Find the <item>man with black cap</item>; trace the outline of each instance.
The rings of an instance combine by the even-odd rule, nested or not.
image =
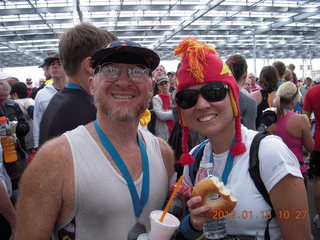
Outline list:
[[[40,67],[38,68],[42,68],[44,72],[45,80],[41,85],[39,81],[39,87],[37,88],[31,93],[30,98],[35,99],[36,96],[38,92],[42,89],[49,83],[53,81],[52,77],[51,76],[50,69],[50,65],[49,63],[52,58],[52,56],[48,56],[50,57],[45,58],[42,64],[38,66]]]
[[[50,73],[53,79],[53,82],[48,83],[45,87],[38,92],[35,99],[33,118],[33,129],[34,145],[35,149],[39,147],[39,135],[40,123],[42,119],[43,114],[45,111],[52,97],[59,91],[65,87],[67,81],[67,77],[61,64],[59,54],[56,54],[51,57],[47,58],[47,62],[50,66]]]
[[[17,210],[18,221],[15,239],[48,239],[53,229],[55,240],[60,236],[81,239],[136,239],[142,233],[150,229],[149,216],[151,211],[162,208],[168,193],[169,183],[173,173],[173,154],[168,144],[145,130],[138,128],[140,116],[146,109],[153,94],[154,83],[151,72],[159,65],[159,56],[153,51],[131,41],[114,41],[92,55],[93,76],[90,80],[90,87],[97,109],[97,120],[84,126],[79,127],[45,143],[40,149],[32,163],[25,173],[21,186],[21,193]]]
[[[49,61],[51,58],[51,56],[50,56],[46,58],[45,58],[42,64],[38,66],[40,67],[38,68],[42,68],[44,72],[44,75],[46,79],[46,81],[52,78],[50,73],[49,66],[50,66]]]

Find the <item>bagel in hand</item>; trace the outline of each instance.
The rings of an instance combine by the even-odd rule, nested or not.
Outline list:
[[[204,179],[197,183],[194,187],[192,192],[192,196],[202,196],[202,202],[196,207],[199,207],[205,204],[209,206],[209,210],[205,215],[211,218],[218,212],[220,217],[222,217],[232,211],[235,207],[237,203],[237,199],[231,195],[231,193],[217,177],[211,176],[210,178]]]

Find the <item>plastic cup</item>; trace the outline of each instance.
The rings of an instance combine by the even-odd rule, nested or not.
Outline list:
[[[162,215],[163,211],[161,210],[155,210],[150,213],[150,219],[151,229],[149,233],[148,234],[148,239],[151,240],[170,240],[170,239],[174,233],[178,228],[180,224],[180,222],[178,218],[177,218],[173,215],[167,212],[164,219],[161,223],[159,219]]]
[[[142,233],[144,234],[139,235],[137,240],[149,240],[148,235],[147,233]]]

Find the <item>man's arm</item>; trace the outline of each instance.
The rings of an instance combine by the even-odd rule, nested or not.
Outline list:
[[[20,194],[18,198],[17,211],[17,223],[15,236],[15,240],[49,240],[63,206],[64,192],[63,188],[66,183],[66,178],[71,175],[70,170],[70,149],[68,144],[66,138],[63,136],[50,141],[40,148],[32,162],[28,167],[23,175],[20,186]]]
[[[313,109],[310,99],[310,92],[308,91],[305,96],[303,108],[304,113],[309,117],[309,121],[310,120],[311,114],[313,110]]]
[[[255,130],[256,129],[256,125],[257,109],[256,100],[249,96],[244,96],[247,97],[247,110],[246,115],[244,119],[244,124],[247,128]]]
[[[9,223],[13,232],[15,231],[16,221],[16,217],[15,210],[11,202],[7,192],[4,186],[2,181],[0,181],[0,211],[5,218]]]
[[[163,121],[172,120],[174,120],[172,112],[172,110],[164,111],[163,109],[163,105],[160,97],[158,96],[156,96],[152,98],[153,110],[155,114],[157,117],[158,118]]]
[[[308,117],[310,121],[311,113],[312,112],[305,111],[304,110],[304,115],[305,113]]]
[[[171,148],[163,139],[159,138],[157,138],[160,146],[162,157],[163,158],[167,173],[168,179],[168,184],[170,184],[174,171],[174,157],[173,152]],[[170,186],[169,187],[170,189]]]
[[[41,105],[41,100],[40,95],[42,94],[37,94],[37,96],[35,100],[34,110],[33,115],[33,130],[34,146],[35,148],[39,147],[39,132],[41,117],[41,109],[40,111]]]

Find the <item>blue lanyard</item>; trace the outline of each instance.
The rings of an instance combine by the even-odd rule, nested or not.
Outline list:
[[[283,106],[282,109],[288,110],[292,111],[293,109],[289,107],[285,106]]]
[[[94,122],[94,126],[97,132],[101,142],[106,150],[107,150],[119,169],[122,175],[125,179],[127,183],[131,196],[134,208],[135,216],[139,217],[143,210],[143,208],[146,204],[148,200],[149,196],[149,164],[146,149],[140,136],[137,136],[139,144],[141,155],[142,160],[143,178],[141,194],[141,198],[139,199],[134,183],[130,174],[126,166],[121,157],[115,148],[107,137],[99,127],[96,119]]]
[[[226,164],[222,175],[222,180],[225,186],[227,183],[228,178],[233,166],[233,161],[234,159],[232,153],[229,151]],[[213,150],[212,149],[210,156],[210,162],[212,162],[214,164]],[[236,141],[234,137],[232,144],[231,143],[231,148],[235,143]]]
[[[81,90],[86,96],[89,100],[91,102],[93,101],[93,97],[89,94],[82,88],[79,86],[68,82],[66,85],[66,88],[73,89]]]
[[[77,89],[83,91],[85,90],[79,86],[76,85],[68,82],[66,85],[67,88],[73,89]]]

